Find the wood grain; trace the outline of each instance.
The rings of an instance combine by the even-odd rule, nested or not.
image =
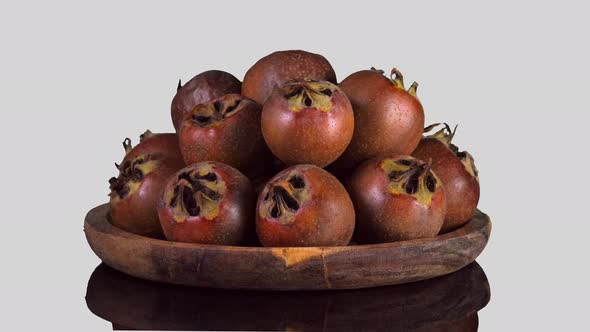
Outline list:
[[[343,331],[401,331],[424,332],[442,331],[471,332],[477,330],[477,312],[487,304],[490,298],[490,288],[484,272],[476,262],[458,271],[442,277],[415,283],[358,290],[340,290],[300,292],[229,290],[208,289],[165,284],[138,279],[124,274],[102,264],[96,268],[89,280],[86,296],[87,307],[95,314],[113,323],[113,327],[125,329],[160,330],[234,330]]]
[[[491,223],[488,216],[478,211],[469,223],[455,231],[432,238],[390,243],[336,247],[272,248],[221,246],[180,243],[144,237],[129,233],[113,226],[107,220],[109,205],[105,204],[92,209],[86,216],[84,230],[91,248],[104,263],[115,269],[133,276],[149,280],[192,286],[234,289],[311,290],[328,289],[354,289],[398,284],[428,279],[457,271],[475,260],[487,243],[491,230]]]

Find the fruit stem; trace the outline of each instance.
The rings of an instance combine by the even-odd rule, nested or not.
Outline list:
[[[400,71],[396,68],[392,68],[390,76],[391,78],[391,80],[396,87],[406,90],[405,89],[403,80],[403,76]]]
[[[179,91],[180,90],[182,86],[181,83],[181,79],[178,80],[177,91]]]
[[[431,131],[432,131],[432,129],[440,125],[442,123],[436,123],[432,124],[424,128],[423,133],[427,133]]]
[[[140,135],[140,142],[144,141],[144,140],[149,138],[155,135],[148,129],[144,132],[144,133]]]
[[[443,123],[445,127],[441,129],[432,135],[428,136],[429,137],[435,138],[441,141],[446,145],[450,145],[452,141],[458,126],[457,124],[453,130],[452,131],[450,127],[447,123]],[[428,126],[424,128],[424,132],[426,133],[430,131],[435,127],[439,125],[440,125],[440,123],[436,123]]]
[[[122,144],[123,144],[124,148],[126,153],[129,153],[133,147],[130,138],[125,138],[125,139]]]
[[[432,165],[432,158],[429,158],[428,162],[425,164],[422,170],[422,172],[419,177],[421,179],[422,179],[428,174],[431,169]]]
[[[375,67],[371,67],[371,69],[369,70],[377,72],[380,74],[384,74],[385,73],[384,71],[380,69],[376,69]]]
[[[411,86],[408,90],[408,93],[413,96],[416,97],[417,97],[417,92],[418,84],[417,82],[413,82]]]

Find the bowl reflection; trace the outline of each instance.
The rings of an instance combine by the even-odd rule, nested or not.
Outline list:
[[[477,331],[478,325],[477,311],[484,307],[490,299],[490,289],[485,273],[477,263],[472,263],[461,270],[449,275],[429,280],[407,284],[359,290],[315,291],[296,292],[223,290],[195,288],[151,282],[131,277],[102,264],[95,269],[89,280],[86,297],[88,308],[96,315],[111,322],[114,329],[175,330],[244,330],[335,331],[459,331]]]

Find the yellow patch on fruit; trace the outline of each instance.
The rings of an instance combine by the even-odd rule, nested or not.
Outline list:
[[[427,189],[425,180],[426,176],[419,178],[418,184],[418,188],[413,194],[409,194],[404,187],[405,181],[400,180],[390,179],[388,185],[388,191],[393,195],[399,195],[403,194],[412,196],[420,203],[427,206],[431,204],[433,194]],[[401,165],[397,163],[394,159],[389,158],[383,160],[380,165],[381,168],[387,176],[396,171],[405,173],[410,170],[411,166]],[[438,189],[442,183],[433,172],[431,173],[436,180],[436,188]]]
[[[185,206],[179,200],[181,199],[180,192],[185,187],[190,188],[193,196],[199,209],[199,216],[208,220],[213,220],[218,216],[220,204],[218,200],[213,199],[206,194],[202,189],[196,191],[192,183],[185,179],[178,180],[179,191],[177,194],[177,203],[172,206],[174,213],[174,219],[177,223],[181,223],[185,221],[188,213]],[[203,177],[210,173],[215,174],[213,165],[209,163],[202,165],[199,169],[191,171],[190,177],[196,181],[202,186],[216,193],[221,197],[223,197],[227,189],[225,182],[218,178],[214,181],[209,181],[205,179],[197,179],[196,175]],[[165,202],[171,202],[174,195],[174,190],[168,190],[165,194]]]
[[[154,171],[157,166],[159,162],[156,160],[146,160],[148,156],[140,155],[131,161],[130,170],[136,169],[142,172],[144,178],[149,174]],[[139,188],[141,185],[142,181],[134,181],[133,179],[129,179],[125,184],[129,190],[125,198],[122,198],[118,195],[113,195],[111,198],[111,203],[116,203],[129,197],[139,190]],[[138,163],[139,159],[144,161],[142,163]]]
[[[332,95],[337,87],[328,82],[303,81],[305,82],[298,82],[284,86],[283,89],[291,92],[300,90],[300,92],[288,98],[288,104],[290,111],[297,112],[307,108],[314,108],[323,112],[328,112],[333,106]]]

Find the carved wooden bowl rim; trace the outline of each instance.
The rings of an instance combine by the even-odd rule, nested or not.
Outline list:
[[[91,209],[85,218],[84,229],[89,244],[98,257],[105,263],[115,269],[139,278],[176,284],[205,287],[239,289],[309,290],[316,289],[353,289],[398,284],[428,279],[457,271],[475,260],[487,244],[491,231],[491,220],[486,214],[478,210],[469,222],[457,230],[431,238],[387,243],[326,247],[248,247],[181,243],[145,237],[130,233],[114,226],[107,220],[109,204],[104,204]]]

